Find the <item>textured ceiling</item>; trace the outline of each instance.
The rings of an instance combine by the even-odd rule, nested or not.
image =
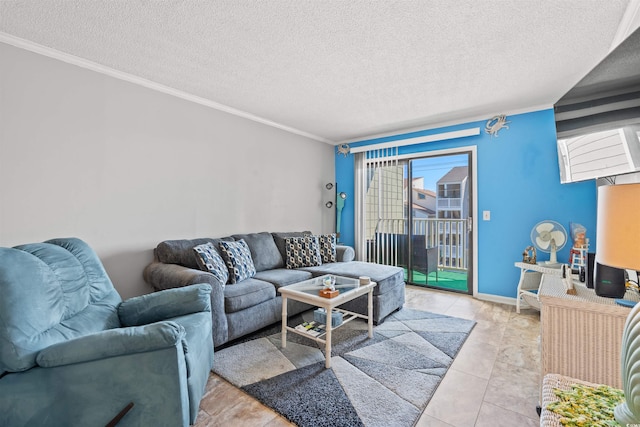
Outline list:
[[[0,41],[25,40],[204,99],[237,113],[330,143],[350,141],[382,133],[492,117],[498,113],[511,113],[551,106],[606,55],[614,41],[631,0],[410,0],[402,1],[342,0],[310,1],[299,0],[127,1],[96,0],[1,0],[0,5]]]

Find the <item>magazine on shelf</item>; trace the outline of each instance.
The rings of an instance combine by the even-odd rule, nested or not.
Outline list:
[[[296,326],[295,329],[306,333],[312,336],[316,337],[326,332],[324,324],[320,324],[314,321],[309,322],[304,322]]]

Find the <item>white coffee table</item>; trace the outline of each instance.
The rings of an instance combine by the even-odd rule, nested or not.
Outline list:
[[[318,293],[323,287],[323,279],[328,276],[321,276],[291,285],[282,287],[278,289],[282,296],[282,347],[286,348],[287,331],[295,333],[324,344],[326,356],[325,367],[330,369],[332,333],[331,310],[337,310],[343,313],[344,317],[341,326],[357,318],[367,319],[368,323],[368,337],[373,338],[373,290],[376,285],[375,281],[360,286],[359,280],[340,276],[332,275],[336,278],[335,287],[340,293],[332,298],[321,297]],[[287,325],[287,299],[291,299],[324,308],[327,314],[325,333],[317,336],[311,335]],[[335,307],[368,293],[368,316],[337,308]]]

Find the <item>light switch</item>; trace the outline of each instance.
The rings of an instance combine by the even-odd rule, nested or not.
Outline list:
[[[483,211],[483,220],[486,221],[490,221],[491,217],[491,212],[487,210]]]

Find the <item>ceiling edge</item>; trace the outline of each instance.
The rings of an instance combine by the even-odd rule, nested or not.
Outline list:
[[[609,49],[609,53],[612,51],[621,43],[640,26],[640,0],[630,0],[624,13]]]
[[[504,115],[509,116],[518,114],[522,114],[549,109],[553,108],[553,104],[544,104],[520,109],[503,111],[493,114],[489,114],[465,117],[465,118],[441,122],[420,126],[416,126],[409,128],[387,132],[369,135],[367,136],[349,139],[338,142],[336,145],[343,144],[348,144],[367,141],[375,139],[401,135],[414,132],[432,130],[450,126],[460,125],[478,121],[488,120],[497,115]]]
[[[103,65],[26,40],[0,31],[0,42],[74,65],[131,83],[173,96],[243,118],[301,136],[332,145],[336,145],[334,141],[287,126],[237,109],[160,84],[143,78],[119,71]]]

